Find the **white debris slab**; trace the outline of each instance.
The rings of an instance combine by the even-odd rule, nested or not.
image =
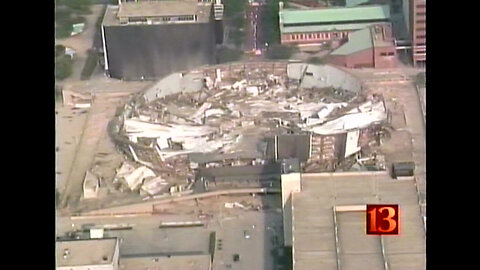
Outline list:
[[[96,198],[98,197],[99,183],[99,179],[93,174],[89,171],[86,171],[86,173],[83,185],[83,189],[84,197],[85,199]]]
[[[163,179],[160,177],[154,177],[150,178],[146,178],[141,188],[142,190],[151,196],[158,194],[168,183]]]
[[[385,121],[387,118],[387,114],[383,102],[378,102],[381,104],[373,104],[371,111],[356,113],[347,114],[340,117],[336,119],[329,121],[322,125],[311,128],[311,131],[317,134],[326,135],[333,134],[344,133],[351,130],[356,129],[364,128],[374,123]]]
[[[199,137],[207,135],[217,131],[217,129],[212,127],[206,126],[181,125],[171,124],[168,125],[156,124],[141,121],[138,119],[132,118],[124,121],[124,125],[127,135],[134,135],[138,137],[150,138],[154,138],[171,137],[173,141],[177,138],[188,137]]]
[[[351,131],[347,133],[347,136],[345,150],[345,158],[361,150],[361,148],[358,143],[359,139],[360,132],[357,128],[357,130]]]
[[[217,109],[209,109],[205,111],[205,117],[207,118],[211,116],[219,115],[223,115],[226,113],[221,109],[215,108]]]
[[[154,172],[150,169],[145,166],[141,166],[133,171],[131,174],[125,176],[124,178],[128,185],[131,190],[134,190],[138,188],[142,183],[145,178],[153,176],[154,177],[156,176]]]

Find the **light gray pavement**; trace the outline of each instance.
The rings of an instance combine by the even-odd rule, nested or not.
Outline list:
[[[60,207],[67,206],[67,203],[75,208],[82,195],[83,180],[86,172],[90,168],[99,143],[104,140],[108,140],[107,129],[108,122],[112,119],[117,107],[125,102],[125,97],[106,97],[99,94],[94,99],[91,107],[88,111],[85,127],[82,133],[78,138],[79,141],[77,149],[74,155],[72,166],[70,168],[69,172],[65,172],[67,176],[64,181],[65,191],[62,195]]]
[[[386,99],[395,99],[397,103],[403,105],[405,120],[405,126],[402,130],[409,132],[411,137],[412,151],[412,158],[416,165],[415,172],[415,177],[416,185],[423,214],[425,214],[426,196],[426,152],[425,129],[425,123],[419,96],[413,81],[401,83],[370,82],[365,84],[366,90],[371,93],[382,93]],[[416,69],[402,69],[394,71],[393,76],[399,76],[412,77],[420,70]],[[366,74],[361,74],[364,76],[372,76],[365,72]]]

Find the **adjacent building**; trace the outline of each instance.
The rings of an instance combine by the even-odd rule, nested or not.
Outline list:
[[[223,7],[218,1],[214,4],[209,0],[204,1],[188,0],[149,1],[121,2],[115,6],[108,6],[102,24],[102,35],[106,74],[110,77],[127,80],[144,80],[155,79],[177,71],[186,70],[200,65],[211,64],[215,63],[215,46],[216,42],[215,25],[222,17]]]
[[[412,0],[411,11],[411,19],[410,24],[411,28],[410,31],[412,39],[412,61],[415,66],[422,65],[426,65],[426,0]]]
[[[115,270],[119,269],[119,240],[116,238],[103,238],[99,239],[89,239],[67,240],[61,240],[56,242],[56,270]]]
[[[403,15],[406,27],[411,44],[411,59],[414,66],[418,66],[420,65],[425,66],[426,62],[426,0],[403,0],[402,3]]]
[[[349,35],[348,41],[335,50],[330,55],[330,63],[350,68],[368,67],[377,68],[393,68],[397,66],[397,59],[395,42],[392,33],[392,28],[390,24],[378,24],[355,32]]]
[[[390,10],[388,5],[373,5],[350,7],[338,7],[319,9],[284,9],[281,2],[279,14],[279,21],[281,37],[281,43],[288,45],[301,45],[318,44],[324,42],[331,41],[333,47],[339,46],[343,40],[344,42],[351,32],[366,28],[374,24],[389,22],[390,16]]]
[[[299,181],[290,181],[290,185],[281,187],[286,188],[287,194],[282,194],[283,198],[287,197],[287,203],[284,203],[284,212],[290,213],[283,218],[291,218],[284,223],[291,226],[285,228],[285,245],[292,247],[293,270],[330,269],[426,269],[426,237],[425,220],[421,213],[415,182],[411,180],[397,181],[390,178],[387,172],[361,172],[354,174],[347,172],[330,174],[302,174]],[[399,208],[399,235],[366,235],[366,204],[397,204]]]

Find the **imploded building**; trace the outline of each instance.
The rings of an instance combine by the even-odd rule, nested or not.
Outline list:
[[[215,50],[216,36],[222,36],[215,33],[216,25],[221,22],[223,11],[223,5],[217,3],[213,4],[210,0],[202,1],[183,0],[179,1],[165,0],[167,1],[147,1],[125,2],[120,1],[118,6],[108,6],[102,22],[102,35],[106,74],[110,77],[127,80],[146,80],[158,78],[176,71],[186,70],[197,66],[215,63]]]

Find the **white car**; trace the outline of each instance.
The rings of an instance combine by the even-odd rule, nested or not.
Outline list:
[[[246,229],[244,232],[244,238],[246,239],[250,239],[251,236],[250,235]]]

